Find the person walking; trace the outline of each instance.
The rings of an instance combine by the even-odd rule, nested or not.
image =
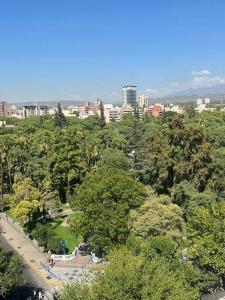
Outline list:
[[[35,289],[33,291],[33,296],[34,298],[32,299],[36,299],[36,297],[37,293]]]
[[[38,298],[40,300],[42,299],[42,295],[41,291],[39,291]]]

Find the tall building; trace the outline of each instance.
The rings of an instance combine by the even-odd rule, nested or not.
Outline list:
[[[123,86],[123,102],[124,106],[125,106],[129,105],[133,107],[137,105],[137,88],[136,86],[128,85],[127,86]]]
[[[3,101],[0,101],[0,117],[7,117],[8,115],[8,106],[7,102]]]
[[[29,117],[32,116],[44,116],[49,114],[49,109],[47,105],[39,105],[41,106],[35,105],[25,105],[27,106],[23,106],[23,118]]]
[[[35,115],[37,115],[37,106],[35,105],[25,105],[27,106],[23,106],[23,118],[29,117]]]
[[[195,101],[197,101],[197,106],[200,105],[204,104],[203,103],[203,102],[202,98],[199,98]]]
[[[144,108],[148,107],[148,97],[144,95],[140,95],[138,98],[138,104],[140,108],[143,108],[146,107]]]
[[[40,105],[38,108],[38,115],[43,116],[45,116],[49,114],[49,107],[46,105]]]

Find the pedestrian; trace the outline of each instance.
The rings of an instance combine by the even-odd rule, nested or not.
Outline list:
[[[43,299],[42,298],[42,294],[40,290],[38,296],[39,300]]]
[[[36,295],[37,293],[35,289],[33,291],[33,299],[36,299]]]
[[[54,264],[54,261],[51,257],[50,259],[50,268],[52,268]]]

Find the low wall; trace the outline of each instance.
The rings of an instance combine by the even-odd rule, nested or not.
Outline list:
[[[72,254],[68,255],[61,255],[51,254],[51,258],[55,261],[68,261],[72,260],[79,254],[79,250],[77,246],[74,251],[73,250]]]

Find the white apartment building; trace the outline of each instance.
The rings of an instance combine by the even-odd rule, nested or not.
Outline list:
[[[27,106],[23,106],[23,118],[29,117],[32,116],[44,116],[49,114],[49,109],[47,105],[39,105],[41,106],[35,105],[25,105]]]
[[[148,103],[149,99],[146,95],[140,95],[138,98],[138,106],[141,108],[143,108],[146,107],[144,108],[148,107]]]

